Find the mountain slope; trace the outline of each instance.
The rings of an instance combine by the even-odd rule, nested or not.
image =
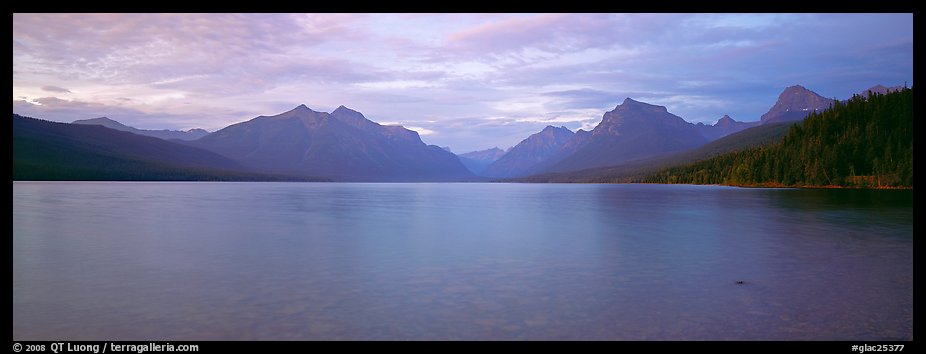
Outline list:
[[[185,140],[196,140],[210,133],[202,129],[191,129],[186,131],[164,130],[145,130],[127,126],[117,121],[104,117],[73,121],[72,124],[85,125],[100,125],[111,129],[128,132],[136,134],[154,137],[166,140],[172,139]]]
[[[458,155],[461,161],[473,174],[481,175],[490,164],[502,157],[506,152],[498,147],[494,147],[489,149],[474,151]]]
[[[397,126],[384,126],[368,120],[360,113],[342,106],[331,113],[313,111],[303,104],[292,110],[273,116],[260,116],[245,122],[234,124],[188,144],[219,153],[244,165],[267,171],[312,175],[347,181],[446,181],[467,180],[475,177],[466,169],[455,155],[436,146],[423,144],[416,132]]]
[[[740,131],[695,148],[674,153],[631,161],[619,165],[568,172],[541,174],[515,179],[520,182],[593,183],[625,183],[673,166],[681,165],[703,160],[726,153],[764,146],[779,142],[787,133],[790,126],[798,122],[792,121],[761,125]]]
[[[552,164],[544,172],[558,172],[575,171],[591,168],[617,165],[624,162],[692,148],[708,142],[694,125],[673,114],[669,113],[665,107],[639,102],[628,98],[613,110],[605,113],[600,123],[589,133],[576,134],[551,160]]]
[[[874,94],[866,99],[858,96],[844,103],[838,102],[830,109],[812,115],[799,124],[793,125],[780,144],[721,155],[708,160],[668,169],[637,180],[641,182],[786,186],[843,186],[858,187],[913,186],[913,89],[905,89],[885,95]]]
[[[772,122],[781,122],[786,121],[801,120],[805,118],[811,113],[824,110],[830,107],[833,103],[832,99],[825,98],[812,91],[811,91],[800,85],[796,85],[787,88],[780,94],[775,104],[769,110],[769,111],[761,116],[760,121],[764,124]]]
[[[243,171],[240,165],[215,153],[150,137],[119,131],[96,125],[78,125],[46,121],[13,114],[13,136],[14,180],[260,180],[293,179],[282,176],[269,176]]]
[[[544,162],[560,150],[566,142],[573,138],[574,133],[564,127],[547,126],[540,132],[533,134],[522,141],[485,169],[483,175],[491,177],[513,177],[524,176],[535,172],[538,165]]]

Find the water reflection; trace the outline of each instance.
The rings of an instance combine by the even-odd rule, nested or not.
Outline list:
[[[199,183],[14,183],[14,339],[126,339],[727,339],[912,339],[912,192],[772,190],[684,186],[634,185]]]

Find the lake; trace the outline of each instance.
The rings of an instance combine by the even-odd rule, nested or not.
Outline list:
[[[210,340],[415,339],[794,340],[913,340],[913,191],[759,189],[678,185],[262,183],[13,182],[13,340]]]

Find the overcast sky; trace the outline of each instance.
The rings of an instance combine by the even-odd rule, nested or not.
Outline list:
[[[784,88],[798,83],[826,97],[846,98],[873,85],[913,85],[913,14],[339,14],[13,14],[13,113],[62,122],[104,116],[144,129],[185,129],[199,127],[212,131],[261,115],[274,115],[304,104],[315,110],[328,112],[343,104],[382,124],[401,124],[420,133],[426,143],[450,147],[457,153],[496,146],[506,148],[548,125],[592,129],[604,113],[627,98],[664,106],[687,121],[713,123],[725,113],[739,121],[754,121],[770,107]]]

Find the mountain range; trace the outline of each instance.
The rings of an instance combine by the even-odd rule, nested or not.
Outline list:
[[[145,130],[127,126],[117,121],[104,117],[72,121],[72,124],[87,125],[100,125],[111,129],[128,132],[140,135],[148,136],[166,140],[176,139],[179,140],[193,140],[198,139],[209,134],[206,130],[197,128],[184,131],[174,130]]]
[[[711,158],[722,154],[750,148],[766,146],[780,141],[797,121],[789,121],[756,126],[723,137],[696,148],[632,161],[617,165],[575,171],[548,173],[542,173],[513,179],[520,182],[535,182],[556,183],[571,182],[594,183],[625,183],[631,181],[635,178],[651,174],[663,169],[692,162]]]
[[[602,171],[632,171],[634,166],[659,166],[706,158],[719,151],[728,151],[755,145],[753,140],[780,136],[788,124],[831,106],[835,102],[797,85],[786,88],[775,103],[757,122],[739,122],[725,115],[712,125],[690,123],[663,107],[627,98],[612,110],[604,113],[600,122],[590,131],[548,126],[506,151],[497,147],[456,156],[446,148],[425,144],[416,132],[400,126],[381,125],[366,118],[360,112],[341,106],[329,113],[315,111],[304,105],[274,116],[259,116],[212,133],[197,129],[187,131],[147,130],[136,129],[104,117],[77,121],[69,125],[40,121],[36,123],[14,114],[14,167],[33,174],[15,173],[16,178],[42,178],[37,171],[54,172],[53,168],[37,168],[43,166],[87,172],[79,166],[81,160],[96,161],[92,166],[127,166],[122,160],[144,163],[144,170],[157,170],[153,166],[165,167],[174,172],[160,175],[184,175],[176,168],[209,170],[213,176],[229,174],[279,176],[342,181],[477,181],[484,176],[494,178],[518,178],[531,175],[550,176],[567,180],[572,176],[597,176]],[[869,91],[879,93],[897,90],[879,85],[861,93],[865,97]],[[63,160],[54,154],[70,157]]]
[[[712,141],[737,132],[760,125],[762,122],[740,122],[735,120],[727,115],[723,115],[714,125],[706,125],[702,123],[697,123],[696,126],[698,130],[708,141]]]
[[[300,176],[271,175],[248,170],[236,162],[212,152],[156,138],[110,129],[102,126],[59,123],[26,117],[13,114],[13,180],[210,180],[231,181],[254,180],[283,180],[316,181],[323,179]]]
[[[494,147],[489,149],[474,151],[458,155],[461,161],[472,173],[479,175],[483,175],[483,173],[488,166],[506,154],[506,151],[496,147]]]
[[[618,164],[636,159],[692,148],[707,142],[694,125],[667,111],[666,107],[653,105],[627,98],[613,110],[605,113],[601,121],[589,134],[579,135],[554,157],[553,164],[545,171],[554,172],[572,171]]]
[[[535,174],[552,175],[633,163],[637,165],[651,164],[651,159],[691,149],[744,130],[762,125],[801,120],[809,114],[829,107],[833,101],[797,85],[786,88],[780,95],[778,100],[758,122],[739,122],[725,115],[712,125],[692,124],[671,113],[664,107],[641,102],[628,98],[614,109],[604,114],[600,123],[591,131],[578,130],[568,141],[555,143],[559,148],[545,155],[543,159],[515,156],[515,148],[486,169],[485,175],[491,177],[523,177]],[[521,167],[504,174],[500,173],[492,174],[495,165],[503,162],[508,165]],[[522,143],[538,144],[536,134],[526,139]]]
[[[361,113],[342,106],[330,113],[314,111],[303,104],[291,110],[274,116],[260,116],[245,122],[234,124],[197,140],[185,142],[190,145],[218,153],[243,165],[260,170],[281,173],[317,176],[346,181],[453,181],[470,180],[476,177],[460,162],[456,155],[439,147],[423,143],[417,132],[398,126],[384,126],[366,119]]]

